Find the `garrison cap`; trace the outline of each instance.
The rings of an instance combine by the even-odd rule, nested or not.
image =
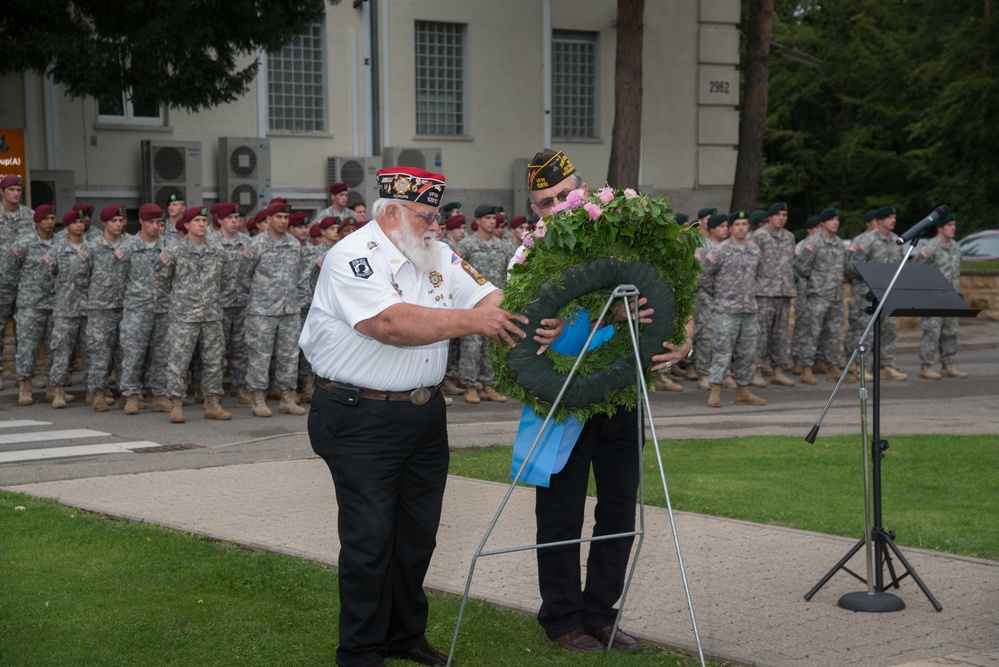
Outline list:
[[[528,165],[528,185],[530,191],[542,190],[556,185],[572,175],[575,171],[574,165],[562,151],[555,151],[550,148],[546,148],[536,154]]]
[[[413,167],[401,166],[397,167],[387,167],[375,172],[381,198],[411,201],[428,205],[435,207],[439,206],[445,190],[446,180],[442,174],[434,173]]]

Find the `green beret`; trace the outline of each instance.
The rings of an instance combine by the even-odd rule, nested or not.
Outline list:
[[[819,216],[813,215],[807,218],[805,222],[805,229],[811,229],[818,226],[820,222]]]
[[[678,224],[687,224],[689,221],[689,215],[685,213],[679,213],[675,215],[675,219]]]
[[[838,216],[838,209],[831,207],[822,210],[819,214],[819,218],[820,222],[828,221],[833,218]]]
[[[474,214],[474,218],[481,218],[487,215],[496,214],[497,212],[497,207],[492,205],[487,205],[483,204],[475,208]]]
[[[878,208],[876,214],[876,219],[881,220],[885,219],[896,213],[895,207],[891,206],[883,206]]]
[[[729,224],[731,224],[738,220],[744,219],[748,219],[748,216],[744,210],[737,210],[729,214],[728,219]]]
[[[864,222],[869,223],[876,219],[878,210],[877,209],[873,209],[868,211],[864,215]]]
[[[451,202],[446,204],[441,208],[441,212],[446,214],[456,209],[460,209],[462,205],[460,202]]]
[[[773,214],[771,211],[757,210],[750,215],[749,220],[751,227],[761,223]]]
[[[717,212],[717,208],[703,208],[698,211],[697,216],[699,220],[709,216],[715,215]]]
[[[937,223],[936,227],[944,227],[949,223],[956,220],[955,214],[952,211],[949,215],[943,218]]]
[[[774,202],[771,206],[766,213],[768,217],[776,214],[781,211],[787,211],[788,207],[786,202]]]
[[[723,214],[716,214],[712,214],[708,220],[707,225],[709,229],[717,227],[723,223],[727,223],[727,215]]]

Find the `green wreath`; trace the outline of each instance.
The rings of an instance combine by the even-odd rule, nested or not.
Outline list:
[[[640,353],[646,385],[654,384],[651,356],[661,353],[663,340],[682,345],[686,338],[685,325],[693,313],[700,266],[693,254],[702,239],[696,228],[676,224],[665,198],[640,195],[632,190],[616,191],[604,187],[587,202],[584,191],[576,191],[548,217],[540,222],[536,231],[524,238],[526,249],[515,258],[501,307],[526,315],[533,330],[541,319],[555,316],[571,318],[582,309],[597,318],[611,290],[619,284],[634,284],[648,301],[645,307],[655,309],[651,324],[640,326]],[[613,415],[619,407],[632,408],[636,404],[634,356],[626,322],[618,324],[607,343],[587,353],[553,418],[563,422],[570,414],[583,421],[597,414]],[[537,356],[538,344],[528,337],[513,347],[491,343],[489,353],[499,390],[546,416],[577,358],[549,350]]]

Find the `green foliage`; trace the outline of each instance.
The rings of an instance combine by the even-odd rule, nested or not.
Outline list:
[[[0,74],[28,71],[49,72],[56,82],[64,85],[71,97],[119,98],[123,90],[129,93],[134,103],[154,107],[161,104],[194,111],[233,101],[246,92],[258,71],[257,49],[277,50],[323,15],[325,0],[173,0],[159,3],[142,0],[8,0],[0,17],[0,42],[3,46]],[[242,66],[236,61],[251,56],[251,63]]]
[[[796,222],[826,206],[839,207],[846,237],[860,233],[863,211],[889,203],[897,206],[902,230],[942,202],[957,211],[962,235],[977,228],[994,226],[999,215],[999,127],[993,120],[999,116],[999,80],[994,74],[995,45],[999,43],[999,11],[984,19],[987,0],[843,0],[825,3],[778,0],[774,18],[773,40],[822,60],[818,69],[782,57],[771,58],[769,108],[761,198],[789,201]]]

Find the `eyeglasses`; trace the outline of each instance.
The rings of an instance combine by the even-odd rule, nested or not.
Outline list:
[[[424,220],[425,224],[429,226],[435,223],[442,223],[443,217],[441,213],[425,214],[420,212],[405,205],[400,203],[401,206],[412,212]]]
[[[556,200],[560,202],[565,202],[573,190],[570,188],[554,196],[536,202],[536,206],[540,209],[546,209],[550,208],[555,204]]]

